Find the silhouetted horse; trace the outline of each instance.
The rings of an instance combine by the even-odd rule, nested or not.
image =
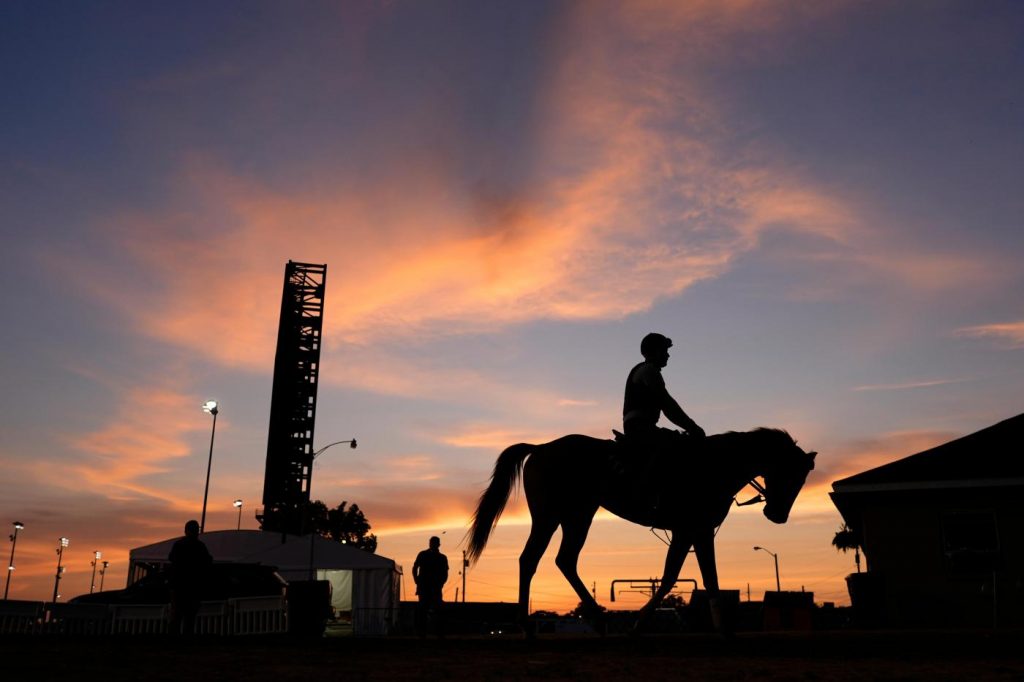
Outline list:
[[[784,524],[813,464],[816,453],[803,451],[785,431],[763,428],[748,432],[733,432],[707,437],[677,456],[661,458],[638,473],[645,481],[623,474],[621,458],[630,454],[619,443],[572,434],[542,445],[519,444],[509,447],[498,457],[489,487],[481,496],[470,532],[468,559],[478,560],[520,474],[533,524],[520,559],[519,616],[529,635],[528,612],[531,580],[555,530],[561,525],[563,536],[555,562],[579,596],[587,612],[599,617],[602,610],[577,573],[577,560],[599,506],[637,524],[670,530],[672,535],[659,588],[640,612],[642,621],[672,589],[691,546],[695,549],[705,588],[714,601],[719,589],[714,550],[715,530],[727,516],[736,494],[760,475],[765,485],[755,484],[764,493],[764,515],[774,523]]]

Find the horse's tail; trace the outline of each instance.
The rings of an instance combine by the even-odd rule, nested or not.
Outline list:
[[[500,454],[495,465],[490,484],[481,497],[473,517],[473,521],[469,534],[469,542],[467,550],[467,557],[472,563],[478,559],[485,547],[491,532],[496,525],[512,491],[521,475],[525,459],[536,447],[534,444],[521,443],[509,447]]]

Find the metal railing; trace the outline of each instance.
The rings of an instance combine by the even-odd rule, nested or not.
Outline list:
[[[0,635],[14,634],[35,635],[161,635],[169,632],[170,608],[165,604],[108,605],[104,604],[68,604],[20,601],[1,601],[0,606]],[[229,599],[225,601],[203,602],[196,619],[195,634],[200,635],[225,636],[287,633],[287,612],[285,598],[277,596]]]

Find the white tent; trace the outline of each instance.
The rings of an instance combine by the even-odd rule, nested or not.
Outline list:
[[[278,572],[286,581],[309,580],[311,565],[316,572],[317,579],[331,581],[333,590],[332,604],[337,611],[398,609],[401,569],[393,560],[318,536],[299,536],[253,530],[225,530],[207,532],[200,536],[217,563],[259,563],[277,567]],[[166,565],[172,545],[180,538],[176,537],[130,550],[129,582],[136,580],[146,571],[142,565]]]

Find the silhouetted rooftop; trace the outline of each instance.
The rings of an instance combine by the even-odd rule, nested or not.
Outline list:
[[[838,492],[872,489],[903,488],[908,484],[966,481],[996,485],[1024,482],[1024,413],[979,431],[924,451],[834,482],[832,487]]]

